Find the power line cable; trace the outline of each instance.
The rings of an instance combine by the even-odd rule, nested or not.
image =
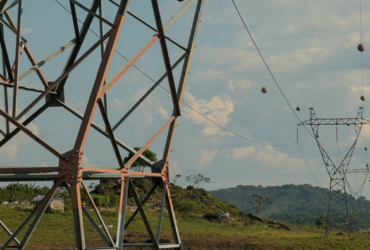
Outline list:
[[[234,1],[235,0],[232,0],[233,4],[235,8],[249,35],[255,47],[259,54],[269,73],[279,90],[282,95],[289,106],[293,113],[296,117],[301,124],[302,122],[295,112],[278,83],[272,72],[266,62],[256,43],[245,22],[239,10]],[[302,156],[305,160],[306,164],[308,167],[312,175],[318,184],[319,184],[313,174],[306,160],[299,144],[300,143],[297,143],[301,152]],[[314,138],[314,136],[309,132],[307,128],[303,125],[303,126],[308,133]]]
[[[268,143],[264,143],[253,140],[241,135],[234,132],[219,124],[205,116],[190,106],[184,102],[182,102],[182,103],[193,111],[202,116],[209,121],[221,128],[227,131],[232,134],[241,138],[261,145],[277,147],[283,147],[290,146],[296,144],[296,142],[290,143],[291,144],[279,145],[273,145]],[[170,93],[169,91],[160,85],[159,85],[160,87],[169,93]]]
[[[362,42],[362,0],[359,0],[359,12],[360,16],[359,14],[360,18],[360,34],[361,44]]]
[[[246,24],[239,10],[234,1],[235,0],[232,0],[233,3],[237,12],[247,31],[255,47],[259,54],[269,73],[279,90],[282,95],[292,111],[301,124],[302,122],[296,113],[286,97],[278,83],[272,72],[266,62],[255,41]],[[309,132],[307,128],[303,125],[303,126],[308,133],[314,138],[314,136]]]
[[[362,45],[362,0],[359,0],[359,9],[360,25],[360,42]],[[361,55],[361,68],[362,84],[362,94],[364,95],[363,78],[364,78],[363,75],[363,59],[362,52],[360,53]]]
[[[360,43],[361,45],[363,40],[362,27],[362,0],[359,0],[359,8],[360,34]],[[362,94],[364,97],[364,82],[363,63],[363,58],[362,51],[360,52],[361,58],[360,57],[361,67],[361,80]],[[367,130],[365,127],[365,148],[366,148],[365,152],[367,164],[368,164],[367,145],[367,137],[366,139],[367,134]],[[365,179],[364,182],[360,188],[361,189],[356,192],[359,192],[360,190],[360,197],[362,192],[361,187],[365,184],[367,179],[368,174],[366,171],[365,175]],[[355,171],[355,175],[356,191],[357,189],[357,182],[356,173]],[[365,110],[364,111],[365,113]]]
[[[231,53],[227,48],[217,37],[211,30],[203,21],[202,24],[215,39],[225,50],[234,60],[248,75],[250,77],[258,84],[260,85],[258,81],[255,80],[252,76],[243,66]],[[331,146],[335,145],[335,141],[333,144],[329,144],[331,145],[321,143],[322,145],[327,146]],[[285,146],[293,145],[295,143],[290,143],[292,144],[282,145]],[[270,145],[268,144],[263,144],[262,142],[262,145]],[[195,11],[190,8],[193,12]],[[275,95],[272,96],[276,97]],[[220,126],[219,124],[216,125]],[[290,105],[289,102],[288,104]],[[236,133],[235,135],[237,135]],[[271,146],[273,146],[272,144]]]
[[[362,44],[363,37],[362,32],[362,0],[359,0],[359,8],[360,26],[360,43]],[[362,93],[364,96],[364,83],[363,66],[363,60],[362,51],[361,54],[361,66],[362,88]],[[366,141],[367,131],[365,127],[365,146],[367,149],[367,139]],[[367,150],[366,152],[366,157],[368,163],[368,159]]]
[[[299,141],[293,143],[282,145],[274,145],[266,143],[259,142],[248,138],[232,131],[210,119],[204,115],[193,108],[185,102],[181,101],[183,104],[199,115],[221,128],[236,136],[248,141],[258,144],[266,146],[281,147],[291,146],[292,145],[297,144],[308,168],[312,176],[315,180],[317,184],[321,187],[320,183],[318,182],[316,178],[313,174],[309,165],[298,142]],[[204,24],[207,29],[216,39],[224,48],[229,54],[242,68],[249,76],[253,79],[253,78],[235,58],[217,38],[209,28]],[[263,58],[260,52],[259,52],[265,64],[283,96],[297,118],[301,122],[299,118],[295,113],[287,99],[277,83],[266,63]],[[153,79],[135,65],[132,65],[149,79],[154,82],[156,81]],[[66,8],[57,0],[55,0],[58,4],[62,6],[65,10],[71,14],[71,12]],[[116,50],[114,51],[127,61],[129,60]],[[161,85],[159,85],[162,89],[169,93],[171,92]],[[94,30],[88,29],[99,38],[100,36],[93,31]],[[305,126],[304,127],[307,132],[312,136]],[[252,37],[252,39],[257,49],[258,48]],[[80,23],[84,23],[82,21],[77,18]],[[248,28],[246,27],[249,33],[250,35]],[[238,10],[239,16],[240,14]],[[245,25],[244,21],[243,22]]]
[[[183,101],[181,101],[183,104],[204,118],[221,128],[236,136],[237,136],[245,140],[258,144],[266,146],[281,147],[285,147],[290,146],[296,144],[296,142],[287,144],[279,145],[275,145],[267,143],[259,142],[248,138],[232,131],[212,120],[207,117],[193,108],[189,105]],[[133,66],[144,75],[153,82],[155,83],[156,81],[143,71],[134,64]],[[55,0],[59,5],[63,7],[66,11],[72,14],[70,11],[57,0]],[[128,59],[116,50],[115,51],[115,52],[127,61],[128,61]],[[100,38],[100,36],[95,32],[91,29],[89,27],[89,31],[90,31],[98,37]],[[170,93],[170,91],[169,91],[161,85],[159,84],[160,87],[167,92]],[[83,24],[81,20],[77,18],[78,21]],[[240,66],[243,68],[241,65]],[[247,71],[246,72],[249,74]]]
[[[214,38],[223,48],[232,58],[241,68],[244,72],[245,71],[250,78],[259,85],[262,86],[250,73],[251,72],[247,71],[245,67],[235,58],[230,51],[218,38],[206,24],[202,21],[202,27],[203,25],[206,29]],[[278,99],[278,98],[276,95],[272,94],[272,96],[273,96]],[[188,9],[192,10],[193,12],[195,11],[191,8]]]
[[[322,187],[319,182],[318,182],[311,169],[310,166],[309,166],[307,161],[300,146],[299,142],[297,142],[297,144],[302,155],[302,157],[303,157],[307,167],[308,167],[309,170],[312,176],[316,182],[320,187]]]

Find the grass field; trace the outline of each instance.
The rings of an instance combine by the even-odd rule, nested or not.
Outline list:
[[[218,249],[206,245],[212,244],[219,245],[223,242],[230,242],[230,248],[224,246],[223,249],[367,249],[370,245],[370,233],[353,233],[350,239],[346,236],[337,236],[338,230],[332,231],[330,237],[324,238],[324,227],[306,226],[287,224],[291,229],[291,231],[276,228],[276,226],[263,223],[240,219],[231,219],[225,223],[211,222],[205,221],[201,215],[190,213],[177,213],[177,219],[180,232],[184,239],[190,239],[197,238],[198,241],[204,240],[206,244],[202,248],[202,242],[196,242],[189,240],[184,240],[184,245],[195,249]],[[63,213],[45,214],[41,220],[30,241],[30,247],[33,244],[51,243],[73,242],[74,237],[72,221],[72,211],[68,209]],[[27,216],[30,213],[31,209],[15,207],[0,206],[0,218],[8,227],[11,231],[15,231],[20,224]],[[117,213],[115,210],[103,210],[102,215],[107,225],[113,226],[110,230],[112,236],[116,235]],[[140,233],[145,239],[145,228],[139,215],[129,227],[126,232]],[[86,239],[89,240],[100,238],[98,234],[86,218],[84,218],[84,222]],[[158,211],[147,208],[147,212],[149,216],[151,224],[154,230],[158,223]],[[171,233],[170,222],[165,214],[161,233],[168,238]],[[0,242],[4,242],[7,237],[4,231],[0,231]],[[254,246],[260,246],[257,248],[246,247],[246,242],[252,242]],[[18,237],[20,240],[27,230],[23,230]],[[127,218],[133,213],[133,210],[129,210]],[[240,241],[240,246],[234,244]]]

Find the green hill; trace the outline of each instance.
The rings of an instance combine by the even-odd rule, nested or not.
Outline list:
[[[292,185],[273,186],[267,187],[247,185],[248,186],[239,185],[234,188],[220,189],[209,192],[218,199],[227,202],[236,206],[242,211],[249,212],[250,208],[249,199],[254,193],[271,199],[271,205],[267,206],[260,214],[262,217],[280,220],[292,223],[296,223],[308,225],[314,225],[319,219],[320,215],[327,215],[328,198],[329,190],[324,188],[316,187],[307,184],[301,185]],[[361,217],[365,218],[370,216],[370,202],[363,197],[358,200],[360,200],[362,211]],[[348,198],[348,202],[353,202],[354,198],[349,195]]]

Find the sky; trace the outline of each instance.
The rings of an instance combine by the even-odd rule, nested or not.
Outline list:
[[[231,1],[205,1],[187,81],[183,101],[209,119],[235,133],[228,132],[183,105],[170,156],[170,173],[173,178],[177,173],[182,176],[176,184],[187,187],[186,176],[200,174],[210,178],[212,183],[198,185],[208,190],[246,185],[274,186],[288,184],[308,184],[329,188],[329,178],[316,142],[303,127],[298,128],[298,140],[304,155],[300,151],[297,143],[297,125],[299,121],[280,92],[263,63]],[[356,117],[359,107],[365,107],[365,118],[369,117],[368,100],[361,102],[360,95],[370,96],[368,50],[362,52],[363,68],[361,72],[361,55],[356,46],[361,42],[359,1],[270,0],[250,1],[235,0],[240,12],[271,71],[293,109],[301,106],[301,111],[296,113],[301,121],[309,120],[309,108],[314,108],[318,118]],[[23,33],[36,60],[40,61],[74,38],[73,25],[71,15],[55,1],[24,1]],[[164,123],[172,113],[172,103],[170,95],[158,87],[115,132],[115,136],[133,147],[142,146]],[[72,150],[81,121],[60,107],[53,107],[34,120],[28,128],[62,153]],[[137,69],[131,68],[108,93],[109,113],[111,124],[115,124],[154,83]],[[58,159],[24,134],[20,133],[0,149],[0,166],[58,166]],[[71,73],[65,89],[66,102],[83,114],[94,82],[101,57],[98,49]],[[84,152],[84,167],[118,168],[117,162],[109,141],[91,128]],[[128,16],[124,24],[116,50],[126,58],[132,57],[154,34],[150,29]],[[323,125],[320,129],[320,141],[330,146],[324,148],[337,165],[355,141],[354,126],[338,126],[338,147],[336,143],[336,127]],[[165,72],[160,47],[158,41],[135,65],[154,80],[158,80]],[[170,37],[186,47],[192,20],[196,6],[196,1],[166,33]],[[364,124],[350,165],[352,169],[364,168],[369,158],[364,148],[370,140],[370,131]],[[72,47],[70,47],[41,68],[49,81],[54,81],[61,73]],[[155,27],[150,2],[146,5],[132,0],[129,9]],[[362,1],[362,42],[366,47],[370,39],[370,30],[366,25],[370,20],[370,3]],[[173,0],[160,0],[160,6],[164,24],[183,3]],[[19,97],[18,114],[39,94],[20,90]],[[107,79],[111,78],[127,61],[115,52]],[[162,158],[167,129],[149,148]],[[24,86],[44,88],[34,72],[19,83]],[[112,23],[117,8],[108,1],[104,1],[104,17]],[[12,62],[15,55],[15,35],[5,30],[5,35]],[[167,41],[172,64],[182,55],[182,50]],[[349,176],[351,186],[357,187],[366,179],[363,173]],[[99,39],[90,31],[80,56]],[[26,57],[22,55],[20,73],[24,72],[31,67]],[[90,29],[99,34],[99,23],[95,19]],[[77,7],[77,16],[83,21],[87,13]],[[98,110],[93,120],[103,127],[101,116]],[[181,66],[174,70],[175,81],[178,85]],[[363,192],[364,197],[370,198],[370,190],[367,182]],[[0,108],[4,110],[4,98],[0,92]],[[242,138],[234,134],[269,145],[261,145]],[[69,2],[65,0],[58,1],[69,10]],[[164,80],[161,85],[169,90],[168,80]],[[14,8],[9,11],[15,19],[17,14]],[[40,107],[41,103],[25,116],[27,117]],[[262,86],[268,88],[266,95],[261,92]],[[121,153],[124,158],[128,153],[121,149]],[[83,0],[87,7],[91,1]],[[4,129],[4,118],[0,127]],[[105,24],[105,32],[110,28]],[[285,147],[276,146],[293,144]]]

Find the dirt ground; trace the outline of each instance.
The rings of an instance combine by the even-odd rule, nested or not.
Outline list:
[[[184,245],[184,250],[201,250],[205,249],[210,250],[217,250],[221,249],[226,250],[279,250],[283,248],[270,244],[263,243],[253,238],[243,238],[221,237],[209,236],[187,235],[181,235],[182,241]],[[75,247],[74,242],[57,242],[53,243],[49,242],[43,243],[29,243],[25,249],[74,249]],[[125,235],[125,239],[130,243],[141,243],[145,242],[149,239],[149,235],[138,232],[129,232]],[[91,240],[87,240],[86,243],[87,248],[107,247],[103,240],[99,239],[93,239]],[[127,248],[130,249],[144,249],[142,248]],[[163,239],[170,239],[163,235]]]

